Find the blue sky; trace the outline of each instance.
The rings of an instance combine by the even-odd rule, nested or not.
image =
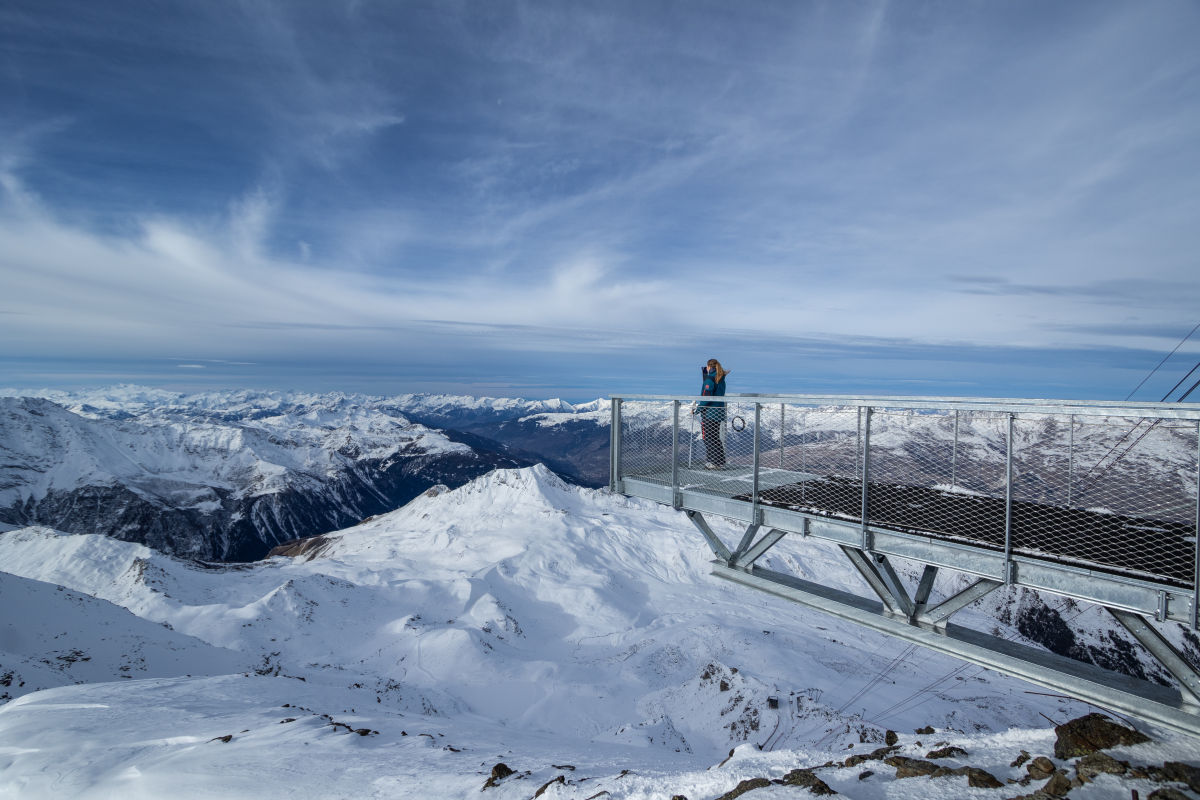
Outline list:
[[[374,392],[439,391],[581,400],[612,393],[694,393],[701,362],[714,355],[731,368],[730,391],[919,394],[1123,399],[1200,319],[1200,8],[1195,2],[601,2],[73,2],[6,0],[0,21],[0,385],[38,387],[132,382],[178,388],[250,387]],[[1200,358],[1200,342],[1188,341],[1135,396],[1156,401]]]

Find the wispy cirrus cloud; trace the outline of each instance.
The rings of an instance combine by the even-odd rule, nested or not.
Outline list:
[[[1192,201],[1200,188],[1198,84],[1200,11],[1185,4],[1143,9],[1103,1],[1084,10],[1024,3],[929,10],[882,2],[857,6],[691,4],[687,10],[625,2],[585,8],[540,2],[497,4],[201,4],[158,16],[131,2],[95,4],[50,0],[0,9],[8,95],[19,99],[0,127],[0,274],[5,286],[3,333],[13,350],[53,355],[80,351],[258,360],[365,354],[386,360],[399,343],[429,364],[458,360],[465,371],[562,357],[661,347],[667,360],[725,345],[745,364],[776,353],[841,374],[806,343],[840,353],[866,371],[887,362],[837,344],[861,339],[933,373],[931,347],[964,371],[969,360],[952,354],[1106,349],[1114,359],[1173,346],[1171,329],[1189,326],[1200,302]],[[642,368],[661,375],[667,363],[647,357]]]

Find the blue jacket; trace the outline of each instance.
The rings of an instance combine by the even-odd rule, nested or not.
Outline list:
[[[702,419],[709,421],[722,421],[726,419],[726,411],[724,403],[701,401],[698,405]],[[704,375],[701,396],[724,396],[726,388],[724,377],[719,382],[715,380],[715,376],[706,371]]]

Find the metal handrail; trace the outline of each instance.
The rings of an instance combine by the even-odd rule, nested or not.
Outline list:
[[[1051,416],[1070,420],[1070,451],[1067,455],[1068,504],[1064,508],[1075,508],[1070,501],[1076,472],[1075,458],[1077,417],[1108,418],[1103,424],[1117,424],[1122,417],[1183,420],[1194,424],[1200,451],[1200,406],[1193,404],[1054,401],[1048,400],[909,397],[760,394],[739,393],[722,396],[666,395],[612,395],[615,425],[621,424],[623,405],[628,401],[670,404],[674,410],[669,420],[662,420],[671,426],[671,465],[669,476],[674,506],[679,507],[680,492],[689,488],[680,484],[678,449],[681,430],[678,410],[681,405],[754,403],[754,425],[749,480],[750,517],[757,520],[760,513],[762,471],[771,468],[763,461],[760,428],[766,422],[761,413],[764,406],[780,404],[779,469],[783,469],[785,406],[809,407],[816,412],[832,409],[859,413],[858,443],[855,447],[856,476],[861,482],[861,513],[854,527],[861,527],[861,545],[870,550],[874,524],[868,495],[874,475],[871,459],[876,446],[872,440],[872,416],[879,412],[905,409],[954,415],[954,438],[949,465],[952,485],[960,481],[958,412],[981,412],[1008,417],[1007,431],[1003,433],[1004,447],[1003,486],[993,484],[987,494],[995,498],[1001,491],[1004,503],[1003,534],[1004,583],[1011,582],[1021,557],[1013,541],[1014,465],[1013,461],[1014,419]],[[1187,581],[1191,619],[1194,629],[1200,621],[1200,542],[1198,538]],[[1198,452],[1195,486],[1185,489],[1187,507],[1195,506],[1195,528],[1200,530],[1200,456]],[[613,458],[612,486],[619,490],[624,477],[637,477],[624,472],[619,454]],[[801,466],[806,452],[803,436],[797,443]],[[621,432],[614,432],[613,449],[622,449]],[[694,434],[688,431],[689,467]],[[1153,572],[1144,574],[1162,576],[1170,573]],[[802,499],[806,483],[800,485]],[[1058,557],[1072,557],[1069,551]]]
[[[672,395],[610,395],[610,400],[702,402],[730,402],[752,400],[765,404],[784,403],[797,405],[925,409],[955,409],[1009,413],[1052,413],[1107,416],[1153,417],[1192,420],[1200,420],[1200,404],[1153,402],[1135,403],[1115,401],[1083,401],[1038,399],[899,396],[788,394],[728,393],[722,396]]]

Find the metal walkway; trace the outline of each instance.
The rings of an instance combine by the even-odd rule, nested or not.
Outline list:
[[[1200,736],[1200,674],[1153,623],[1198,628],[1200,603],[1200,408],[1193,404],[1143,404],[951,398],[732,395],[701,399],[725,405],[721,443],[703,441],[694,396],[613,396],[610,489],[671,505],[685,512],[715,554],[713,575],[780,596],[869,627],[1191,735]],[[1161,663],[1178,685],[1166,688],[951,624],[956,612],[1004,585],[1024,586],[1102,605]],[[757,560],[788,535],[835,541],[878,599],[865,598],[758,566]],[[975,577],[967,589],[932,604],[934,581],[941,568]],[[708,526],[704,514],[715,514],[747,525],[739,542],[726,544]],[[899,557],[923,565],[922,575],[910,592],[889,559]]]

